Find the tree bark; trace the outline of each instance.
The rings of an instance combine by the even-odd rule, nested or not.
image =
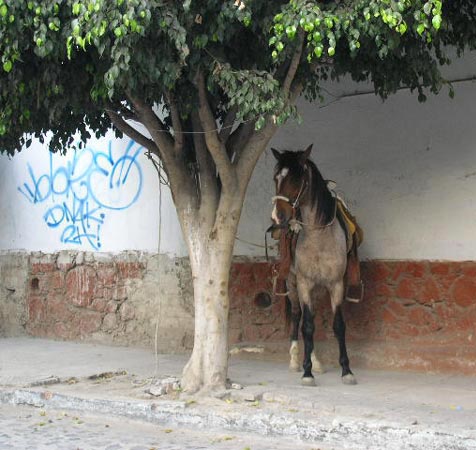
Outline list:
[[[203,230],[198,221],[184,225],[188,230],[188,242],[194,290],[195,320],[194,345],[191,357],[183,371],[182,387],[186,392],[211,391],[225,388],[228,364],[228,342],[229,288],[229,274],[231,266],[235,235],[241,208],[241,204],[217,218],[218,225],[208,234],[204,234]]]

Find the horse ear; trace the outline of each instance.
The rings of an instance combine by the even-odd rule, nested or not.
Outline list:
[[[313,144],[311,144],[302,152],[299,159],[301,164],[304,165],[309,158],[312,150]]]
[[[277,160],[279,161],[282,155],[279,151],[273,148],[271,148],[273,154],[276,159]]]

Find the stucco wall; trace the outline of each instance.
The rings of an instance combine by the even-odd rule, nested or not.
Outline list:
[[[366,280],[366,298],[361,305],[348,305],[350,346],[358,361],[376,367],[446,368],[450,366],[473,373],[476,302],[475,274],[472,261],[476,261],[476,212],[474,196],[476,189],[476,82],[467,80],[454,83],[456,96],[453,101],[444,92],[422,104],[405,89],[383,102],[365,91],[369,88],[346,82],[328,86],[324,107],[300,102],[303,124],[289,124],[279,131],[272,144],[279,149],[300,149],[314,142],[313,158],[326,178],[335,180],[365,231],[365,241],[361,249]],[[167,351],[190,349],[193,333],[193,315],[191,286],[185,247],[168,190],[159,184],[155,170],[141,148],[127,139],[118,140],[109,136],[100,140],[92,139],[83,152],[50,156],[46,147],[38,143],[11,159],[0,155],[0,335],[22,333],[61,338],[153,345],[157,332],[159,348]],[[257,292],[270,289],[270,266],[263,262],[264,249],[241,240],[262,244],[271,209],[273,157],[268,151],[261,158],[250,184],[238,233],[230,291],[232,300],[230,338],[232,342],[266,342],[269,348],[285,349],[286,335],[282,319],[282,306],[277,303],[262,311],[252,302]],[[324,358],[335,362],[335,347],[330,337],[328,303],[322,303],[317,332]],[[472,53],[452,67],[448,77],[461,79],[476,75],[476,58]],[[438,365],[439,354],[446,363]]]

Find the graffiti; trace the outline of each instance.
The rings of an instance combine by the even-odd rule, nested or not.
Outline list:
[[[110,140],[107,151],[99,151],[89,147],[72,151],[72,156],[67,160],[61,159],[61,164],[56,163],[53,155],[49,153],[49,169],[37,174],[28,163],[28,179],[17,189],[33,204],[41,204],[47,207],[43,217],[47,226],[61,232],[61,243],[82,245],[88,243],[95,250],[101,249],[101,231],[108,212],[125,210],[136,202],[141,192],[143,179],[142,171],[137,158],[143,148],[131,140],[124,150],[114,149]]]

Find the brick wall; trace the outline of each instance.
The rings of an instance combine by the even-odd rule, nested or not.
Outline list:
[[[181,351],[191,348],[193,343],[193,300],[187,260],[174,260],[162,255],[150,255],[131,252],[118,255],[102,256],[98,254],[63,252],[50,255],[38,254],[30,257],[30,269],[26,297],[27,319],[25,326],[27,333],[34,336],[72,340],[90,340],[99,342],[153,346],[157,337],[159,350],[167,352]]]
[[[370,261],[362,263],[362,274],[365,284],[365,297],[361,304],[345,303],[344,308],[350,358],[357,366],[435,371],[451,371],[476,374],[476,262],[382,261]],[[232,284],[231,341],[267,342],[271,351],[284,352],[287,348],[287,335],[284,329],[284,317],[283,300],[279,300],[263,310],[253,302],[256,293],[272,289],[269,282],[270,267],[264,263],[240,264],[233,265]],[[316,329],[317,351],[326,364],[337,364],[337,347],[332,330],[332,316],[329,298],[324,298],[317,305]]]
[[[181,351],[191,348],[193,343],[193,302],[190,273],[186,260],[175,260],[162,256],[130,253],[112,256],[62,252],[54,255],[30,255],[29,270],[18,271],[19,278],[25,279],[25,314],[20,314],[16,298],[15,317],[20,317],[24,328],[30,335],[64,339],[83,339],[125,344],[154,345],[156,334],[161,351]],[[365,283],[365,298],[361,304],[345,303],[349,355],[354,366],[476,373],[476,262],[370,261],[362,263],[362,272]],[[232,266],[231,279],[230,342],[262,344],[277,357],[286,358],[288,335],[284,325],[284,300],[273,301],[267,308],[255,300],[258,293],[271,291],[271,266],[266,262],[238,259]],[[337,347],[331,327],[332,319],[329,299],[325,298],[318,302],[316,321],[317,352],[326,364],[337,365]],[[14,282],[13,270],[6,270],[4,265],[3,274],[9,274],[6,300],[0,298],[0,315],[12,310],[12,286],[20,286],[22,281]]]

